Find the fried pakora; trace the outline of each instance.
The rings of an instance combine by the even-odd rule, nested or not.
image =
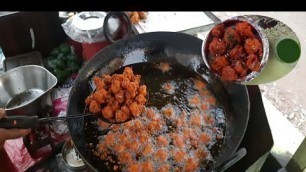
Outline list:
[[[122,74],[104,75],[102,77],[96,76],[93,78],[96,88],[96,90],[86,98],[85,102],[89,107],[89,112],[93,113],[97,115],[103,115],[103,117],[111,121],[119,122],[123,122],[133,117],[137,117],[143,112],[145,108],[144,106],[147,101],[146,97],[147,95],[147,87],[144,85],[140,85],[141,75],[135,75],[131,67],[125,67],[125,68]]]

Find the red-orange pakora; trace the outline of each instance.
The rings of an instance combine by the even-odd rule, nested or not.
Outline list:
[[[227,66],[222,69],[221,77],[222,79],[232,81],[237,79],[237,74],[234,69],[230,66]]]
[[[231,27],[230,27],[226,29],[224,35],[223,39],[227,46],[231,48],[235,46],[235,45],[239,45],[241,43],[241,39],[239,35],[236,31],[236,30]]]
[[[241,45],[237,45],[232,49],[231,49],[229,53],[229,57],[232,59],[239,59],[244,57],[245,55],[244,50],[243,52],[243,47]]]
[[[216,56],[213,60],[212,64],[211,65],[212,69],[215,71],[219,71],[224,67],[228,65],[229,65],[229,63],[226,57],[224,56]]]
[[[213,36],[217,38],[222,38],[224,34],[224,24],[219,24],[215,26],[212,30],[213,31],[211,31]]]
[[[245,77],[247,73],[247,69],[246,69],[241,61],[236,61],[234,65],[234,70],[235,70],[237,74],[240,74],[238,75],[242,78]]]
[[[239,21],[235,24],[228,24],[224,23],[216,25],[211,31],[212,41],[208,43],[208,51],[209,57],[208,61],[212,71],[219,75],[223,80],[234,81],[241,80],[245,78],[248,74],[254,71],[259,71],[261,65],[260,60],[262,59],[263,51],[263,47],[258,33],[254,32],[257,31],[246,21]]]
[[[245,22],[241,22],[236,24],[236,29],[237,31],[240,35],[241,36],[244,38],[251,38],[255,37],[255,36],[252,31],[252,29],[249,23]]]
[[[260,62],[258,60],[257,56],[254,54],[249,54],[247,58],[247,60],[246,64],[249,69],[253,71],[258,71],[260,67]]]
[[[244,46],[245,50],[248,54],[260,52],[259,53],[263,52],[262,51],[262,45],[257,38],[248,38],[250,39],[246,39]]]
[[[226,53],[226,46],[225,42],[217,38],[214,38],[209,45],[209,50],[210,54],[214,56],[215,55],[222,55]]]
[[[147,94],[147,89],[145,85],[140,85],[141,75],[134,75],[132,68],[128,67],[125,67],[123,74],[104,75],[101,77],[96,76],[93,78],[96,88],[96,90],[86,98],[85,102],[89,107],[89,111],[97,115],[103,115],[103,117],[111,121],[124,122],[129,119],[139,116],[144,110],[144,106],[147,100],[146,98]]]

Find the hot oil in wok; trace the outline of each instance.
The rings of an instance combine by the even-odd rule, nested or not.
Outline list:
[[[163,164],[168,164],[171,169],[176,169],[180,171],[191,169],[195,167],[200,166],[196,171],[203,170],[207,170],[212,164],[215,158],[218,154],[223,143],[225,130],[225,117],[223,109],[218,103],[204,80],[197,74],[178,64],[172,65],[167,70],[160,64],[139,63],[131,66],[135,74],[141,74],[141,82],[147,86],[149,97],[147,105],[147,112],[140,117],[125,124],[115,125],[116,129],[111,131],[105,136],[102,137],[100,143],[97,147],[96,155],[100,156],[106,165],[111,170],[121,170],[125,171],[129,168],[148,168],[148,163],[156,171],[161,168],[167,167]],[[125,159],[129,158],[136,162],[134,166],[119,165],[117,154]],[[150,132],[150,138],[144,142],[140,140],[142,134]],[[152,152],[149,151],[150,156],[145,156],[146,144],[150,144]],[[166,140],[166,144],[159,145],[160,140]],[[153,125],[153,119],[157,119],[158,124]],[[108,125],[100,123],[102,129]],[[123,68],[115,72],[116,73],[122,73]],[[185,155],[181,161],[178,155]],[[135,126],[140,126],[134,134]],[[118,145],[122,145],[122,149],[118,149]],[[126,142],[121,139],[130,140]],[[111,139],[115,144],[110,143]],[[127,154],[123,155],[122,150]],[[161,127],[154,127],[156,125]]]

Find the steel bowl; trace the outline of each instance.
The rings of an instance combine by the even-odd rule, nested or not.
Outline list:
[[[86,166],[84,162],[78,155],[78,153],[74,146],[74,144],[71,138],[70,139],[66,141],[62,148],[62,153],[61,151],[62,157],[64,159],[62,159],[64,163],[67,167],[68,168],[73,171],[81,171],[86,169]]]
[[[50,97],[50,93],[52,89],[57,83],[57,78],[45,68],[41,66],[35,65],[27,65],[15,68],[14,68],[0,75],[0,108],[5,108],[7,115],[24,115],[29,116],[38,115],[42,113],[43,107],[47,101]]]
[[[234,82],[238,84],[245,84],[250,81],[257,77],[262,71],[266,65],[268,61],[269,51],[269,42],[267,36],[259,25],[257,25],[253,19],[246,16],[237,16],[232,18],[231,18],[218,23],[219,24],[223,23],[226,27],[232,26],[239,22],[245,21],[249,23],[251,26],[253,31],[255,31],[261,41],[263,48],[263,54],[260,63],[260,69],[257,71],[253,71],[248,74],[242,79],[238,79],[232,82]],[[213,37],[211,32],[212,28],[207,35],[204,41],[203,41],[201,49],[202,57],[206,66],[210,69],[211,69],[209,61],[209,56],[208,47]],[[211,72],[217,75],[217,77],[221,78],[219,75],[214,72]]]

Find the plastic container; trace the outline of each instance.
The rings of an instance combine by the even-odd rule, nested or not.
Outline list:
[[[85,59],[88,60],[94,56],[98,51],[117,40],[131,35],[131,22],[128,15],[123,12],[108,12],[110,13],[102,12],[80,12],[67,20],[62,26],[67,35],[73,40],[82,44],[83,53],[82,54]],[[127,28],[126,32],[122,32],[126,28]]]

